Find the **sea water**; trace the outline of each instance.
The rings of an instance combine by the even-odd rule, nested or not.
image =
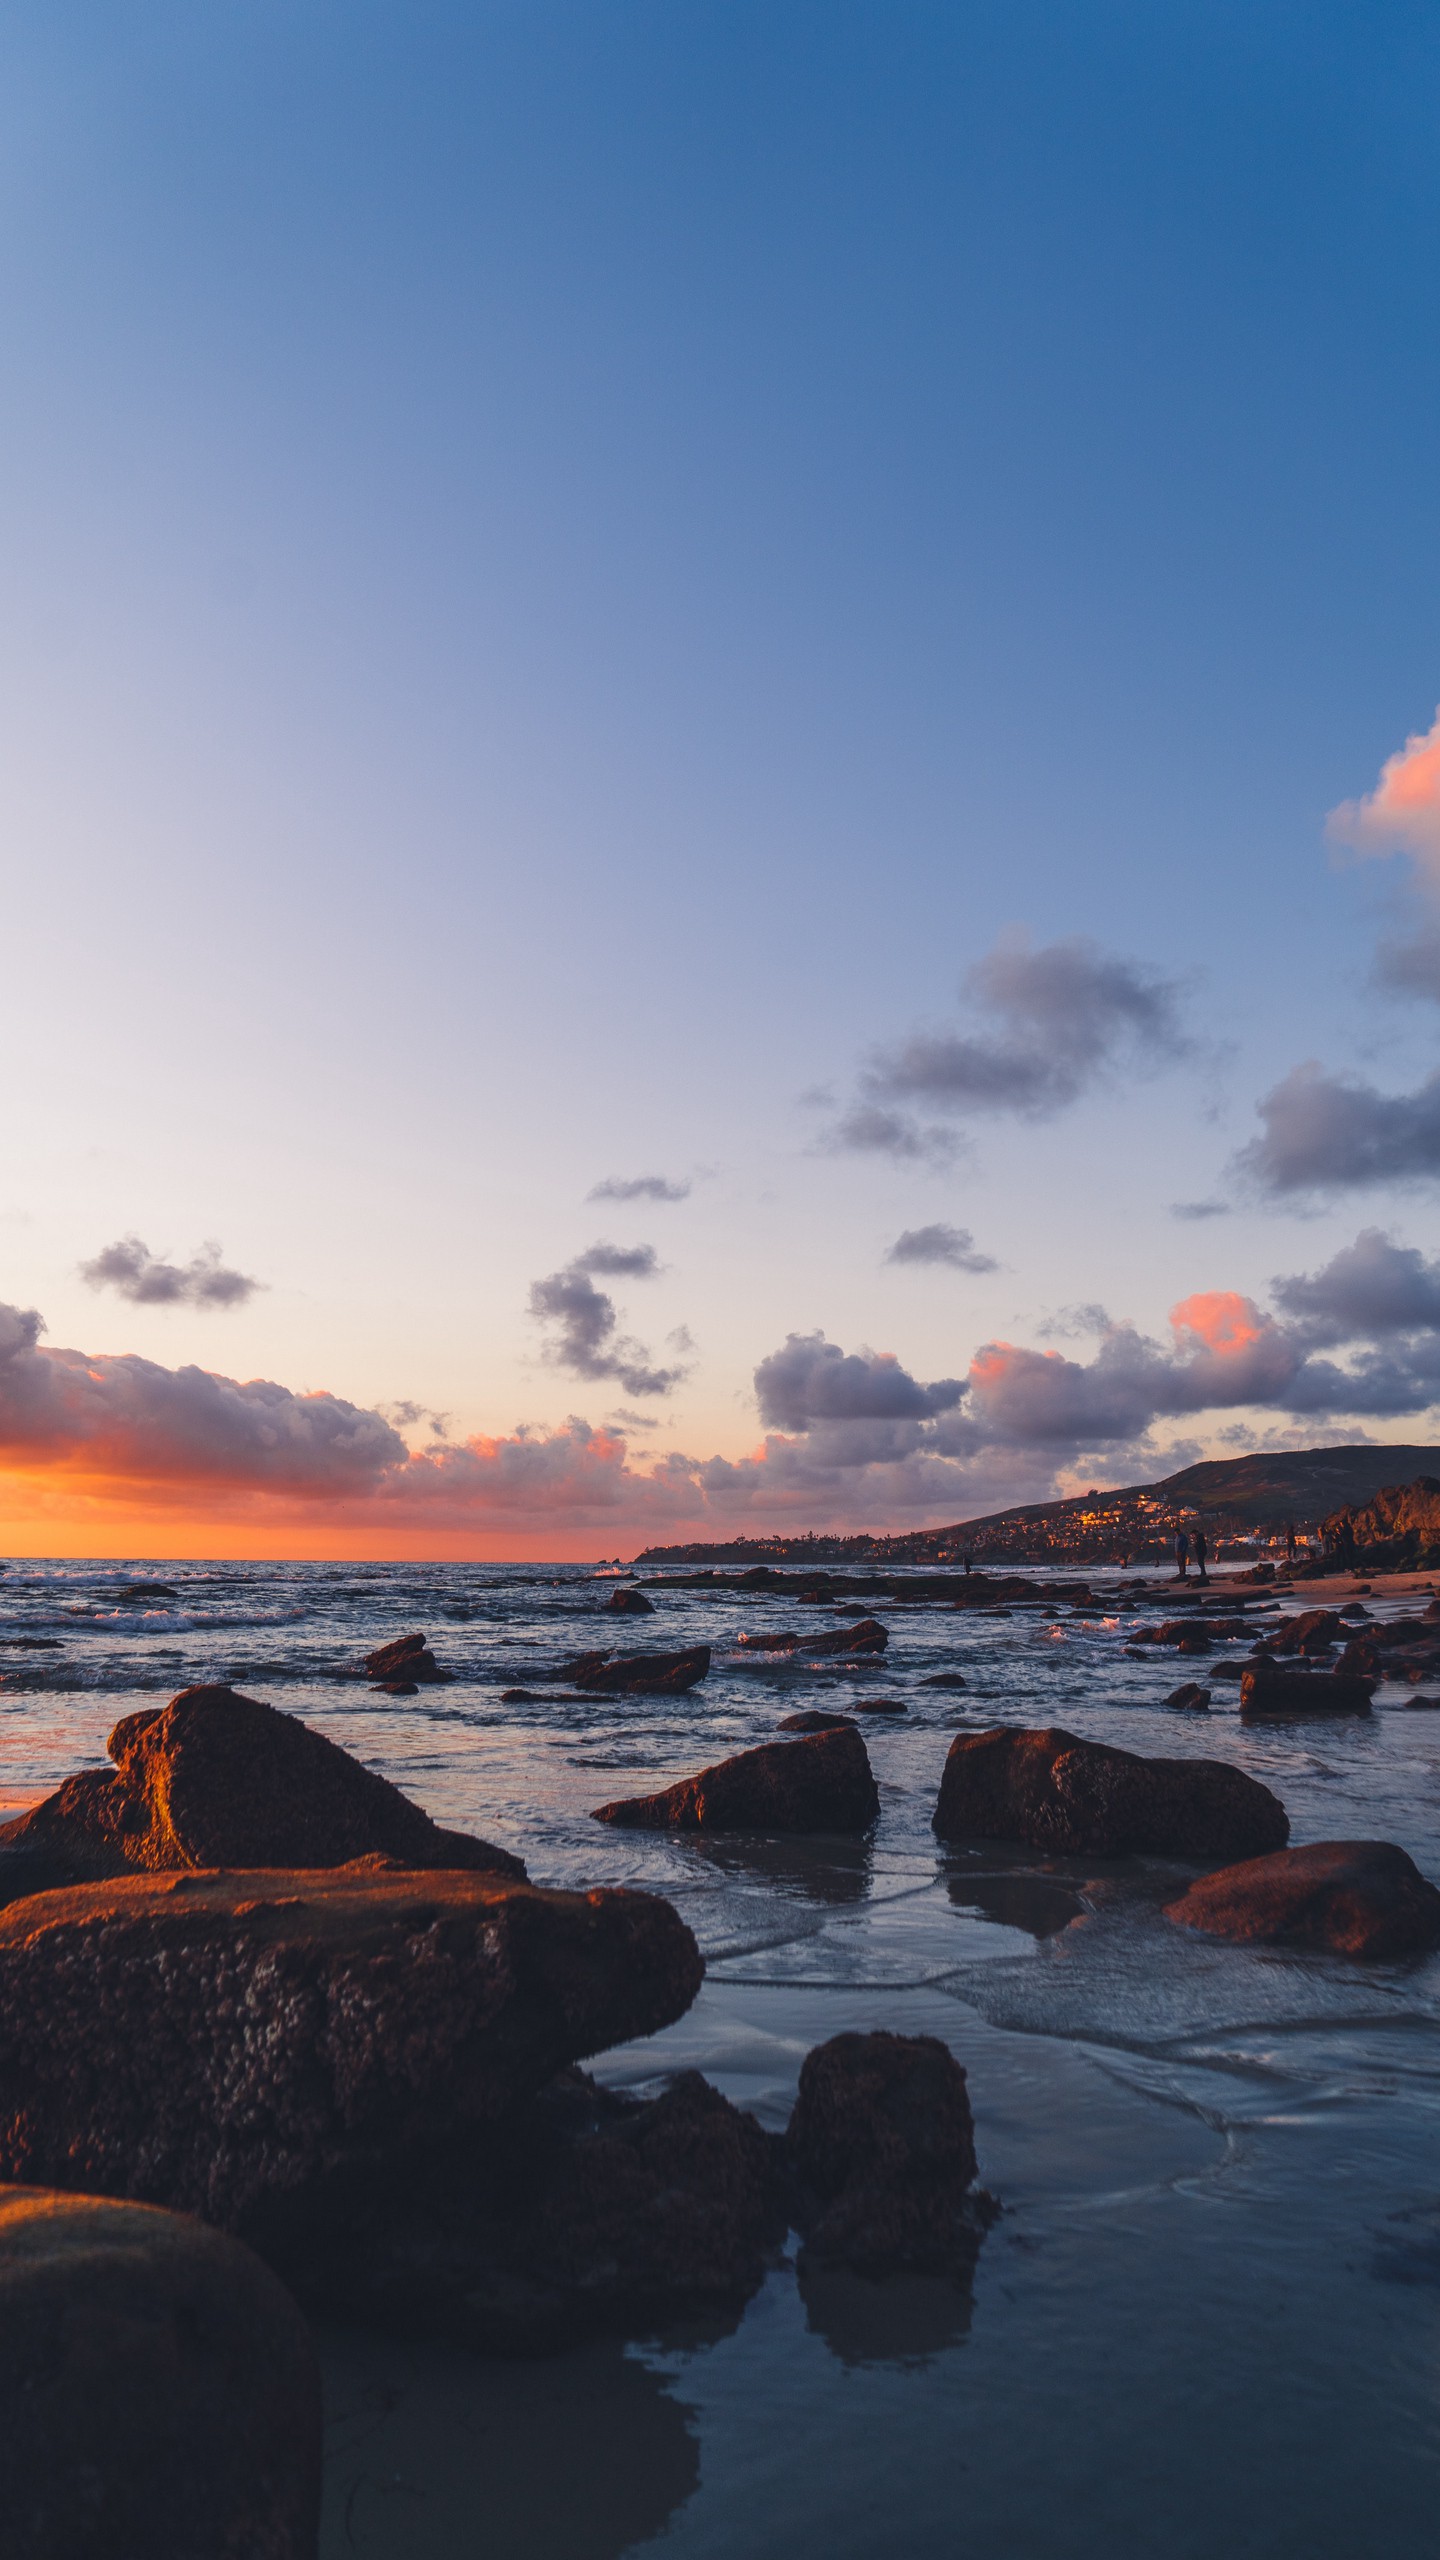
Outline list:
[[[1382,1688],[1370,1719],[1242,1727],[1235,1684],[1215,1683],[1208,1716],[1166,1709],[1165,1692],[1216,1665],[1124,1653],[1131,1620],[879,1605],[892,1637],[884,1660],[847,1667],[744,1653],[741,1632],[832,1629],[844,1620],[782,1597],[652,1587],[653,1619],[602,1617],[610,1584],[581,1567],[14,1564],[0,1577],[0,1634],[58,1638],[58,1652],[0,1646],[0,1798],[30,1802],[75,1768],[98,1766],[117,1717],[197,1680],[227,1680],[306,1718],[449,1822],[519,1851],[540,1883],[643,1886],[675,1901],[707,1955],[705,1988],[679,2024],[592,2065],[610,2085],[641,2090],[692,2064],[774,2128],[785,2124],[804,2052],[841,2028],[940,2034],[968,2070],[982,2180],[1003,2205],[972,2287],[798,2280],[781,2264],[740,2318],[518,2365],[338,2332],[325,2338],[330,2445],[325,2560],[607,2560],[654,2547],[679,2560],[870,2560],[870,2555],[1271,2560],[1433,2555],[1440,2540],[1440,1959],[1380,1965],[1214,1944],[1173,1929],[1159,1908],[1180,1875],[1153,1862],[1042,1861],[937,1845],[929,1825],[946,1750],[958,1729],[1050,1721],[1143,1752],[1233,1760],[1283,1797],[1296,1839],[1392,1839],[1440,1882],[1440,1720]],[[881,1821],[867,1843],[688,1839],[597,1826],[590,1810],[773,1736],[780,1715],[815,1703],[859,1712],[881,1793]],[[713,1645],[710,1677],[688,1696],[503,1703],[500,1694],[584,1648]],[[389,1700],[356,1678],[365,1651],[422,1628],[454,1683]],[[121,1597],[141,1576],[173,1585],[174,1599]],[[960,1671],[961,1692],[923,1686],[936,1670]],[[866,1714],[875,1697],[902,1698],[904,1715]]]

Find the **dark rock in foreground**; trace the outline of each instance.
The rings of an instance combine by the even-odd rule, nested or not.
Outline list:
[[[181,1692],[165,1709],[132,1713],[114,1728],[107,1745],[116,1772],[81,1772],[39,1805],[0,1830],[0,1897],[149,1870],[225,1867],[335,1867],[366,1854],[380,1854],[418,1868],[471,1869],[524,1879],[523,1863],[478,1838],[442,1829],[390,1783],[300,1720],[224,1687],[199,1687]]]
[[[1372,1679],[1344,1673],[1284,1672],[1263,1658],[1245,1671],[1240,1688],[1240,1714],[1246,1718],[1369,1715]]]
[[[613,1613],[638,1615],[655,1614],[653,1605],[638,1589],[621,1587],[613,1590],[604,1604],[606,1610]]]
[[[567,1680],[584,1692],[637,1694],[678,1694],[690,1689],[709,1674],[712,1648],[704,1644],[679,1651],[617,1655],[606,1650],[592,1651],[571,1659],[549,1676],[556,1680]]]
[[[804,2238],[801,2264],[840,2266],[873,2278],[906,2273],[966,2277],[995,2209],[990,2199],[969,2193],[977,2170],[965,2072],[940,2040],[882,2032],[840,2034],[806,2056],[787,2141],[798,2193],[797,2213]]]
[[[356,2241],[299,2252],[287,2272],[308,2307],[341,2318],[410,2334],[445,2337],[486,2353],[546,2353],[601,2331],[643,2334],[686,2311],[737,2311],[758,2288],[790,2221],[784,2146],[694,2072],[681,2073],[658,2098],[639,2100],[604,2091],[584,2074],[570,2070],[511,2115],[490,2137],[443,2162],[423,2183],[402,2182]]]
[[[595,1819],[627,1827],[802,1833],[861,1832],[878,1818],[879,1798],[864,1743],[856,1727],[846,1722],[793,1741],[763,1745],[723,1761],[650,1796],[612,1802],[595,1810]]]
[[[409,1686],[448,1682],[455,1676],[439,1665],[423,1633],[417,1632],[390,1642],[365,1656],[365,1669],[371,1679],[383,1685],[402,1684]]]
[[[1108,1856],[1142,1853],[1201,1863],[1255,1856],[1285,1844],[1289,1827],[1284,1808],[1268,1789],[1238,1769],[1219,1761],[1148,1758],[1082,1739],[1059,1728],[1002,1728],[956,1738],[947,1757],[933,1826],[940,1837],[1018,1839],[1053,1852]]]
[[[666,1901],[636,1892],[549,1893],[475,1873],[414,1873],[377,1860],[342,1869],[134,1877],[37,1896],[0,1912],[0,2175],[175,2206],[240,2233],[275,2255],[298,2233],[347,2228],[447,2143],[495,2122],[571,2061],[674,2021],[693,2001],[703,1970],[693,1936]]]
[[[321,2401],[316,2355],[301,2314],[272,2274],[246,2248],[193,2220],[103,2198],[13,2186],[0,2191],[0,2464],[5,2560],[254,2560],[314,2560],[320,2505]]]
[[[1440,1945],[1440,1892],[1422,1876],[1406,1853],[1393,1844],[1361,1841],[1321,1842],[1247,1861],[1202,1879],[1165,1909],[1170,1921],[1211,1934],[1252,1942],[1299,1945],[1356,1957],[1400,1957]]]

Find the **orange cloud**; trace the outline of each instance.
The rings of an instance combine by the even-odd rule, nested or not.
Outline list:
[[[1409,851],[1440,889],[1440,713],[1439,709],[1429,731],[1408,737],[1404,747],[1386,760],[1375,789],[1360,800],[1343,803],[1332,812],[1326,826],[1331,837],[1365,855],[1383,855],[1398,850]]]
[[[1198,1292],[1174,1306],[1169,1321],[1176,1334],[1188,1333],[1219,1358],[1243,1356],[1257,1344],[1271,1324],[1249,1299],[1233,1291]]]

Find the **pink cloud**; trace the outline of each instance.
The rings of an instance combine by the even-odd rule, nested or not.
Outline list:
[[[1403,748],[1385,760],[1377,786],[1360,800],[1343,803],[1332,812],[1326,826],[1331,837],[1365,855],[1382,855],[1400,850],[1412,853],[1435,887],[1440,888],[1440,713],[1427,732],[1410,736]]]

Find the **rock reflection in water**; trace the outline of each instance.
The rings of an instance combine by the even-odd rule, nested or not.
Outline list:
[[[775,1887],[792,1898],[833,1906],[864,1902],[870,1890],[874,1855],[869,1841],[840,1835],[790,1836],[750,1834],[691,1835],[684,1844],[692,1857],[735,1881]]]
[[[848,2367],[875,2365],[920,2365],[961,2342],[970,2330],[973,2302],[970,2286],[945,2277],[902,2275],[876,2281],[839,2268],[803,2268],[798,2281],[808,2329],[822,2338],[837,2360]]]
[[[945,1881],[950,1898],[957,1907],[1041,1939],[1057,1934],[1083,1913],[1084,1905],[1074,1886],[1052,1875],[1011,1867],[997,1868],[977,1861],[948,1871]]]
[[[453,2560],[472,2552],[524,2555],[524,2560],[611,2560],[660,2533],[699,2486],[699,2454],[690,2413],[657,2373],[610,2341],[551,2358],[506,2365],[445,2348],[332,2330],[320,2336],[325,2388],[327,2452],[319,2560]]]

